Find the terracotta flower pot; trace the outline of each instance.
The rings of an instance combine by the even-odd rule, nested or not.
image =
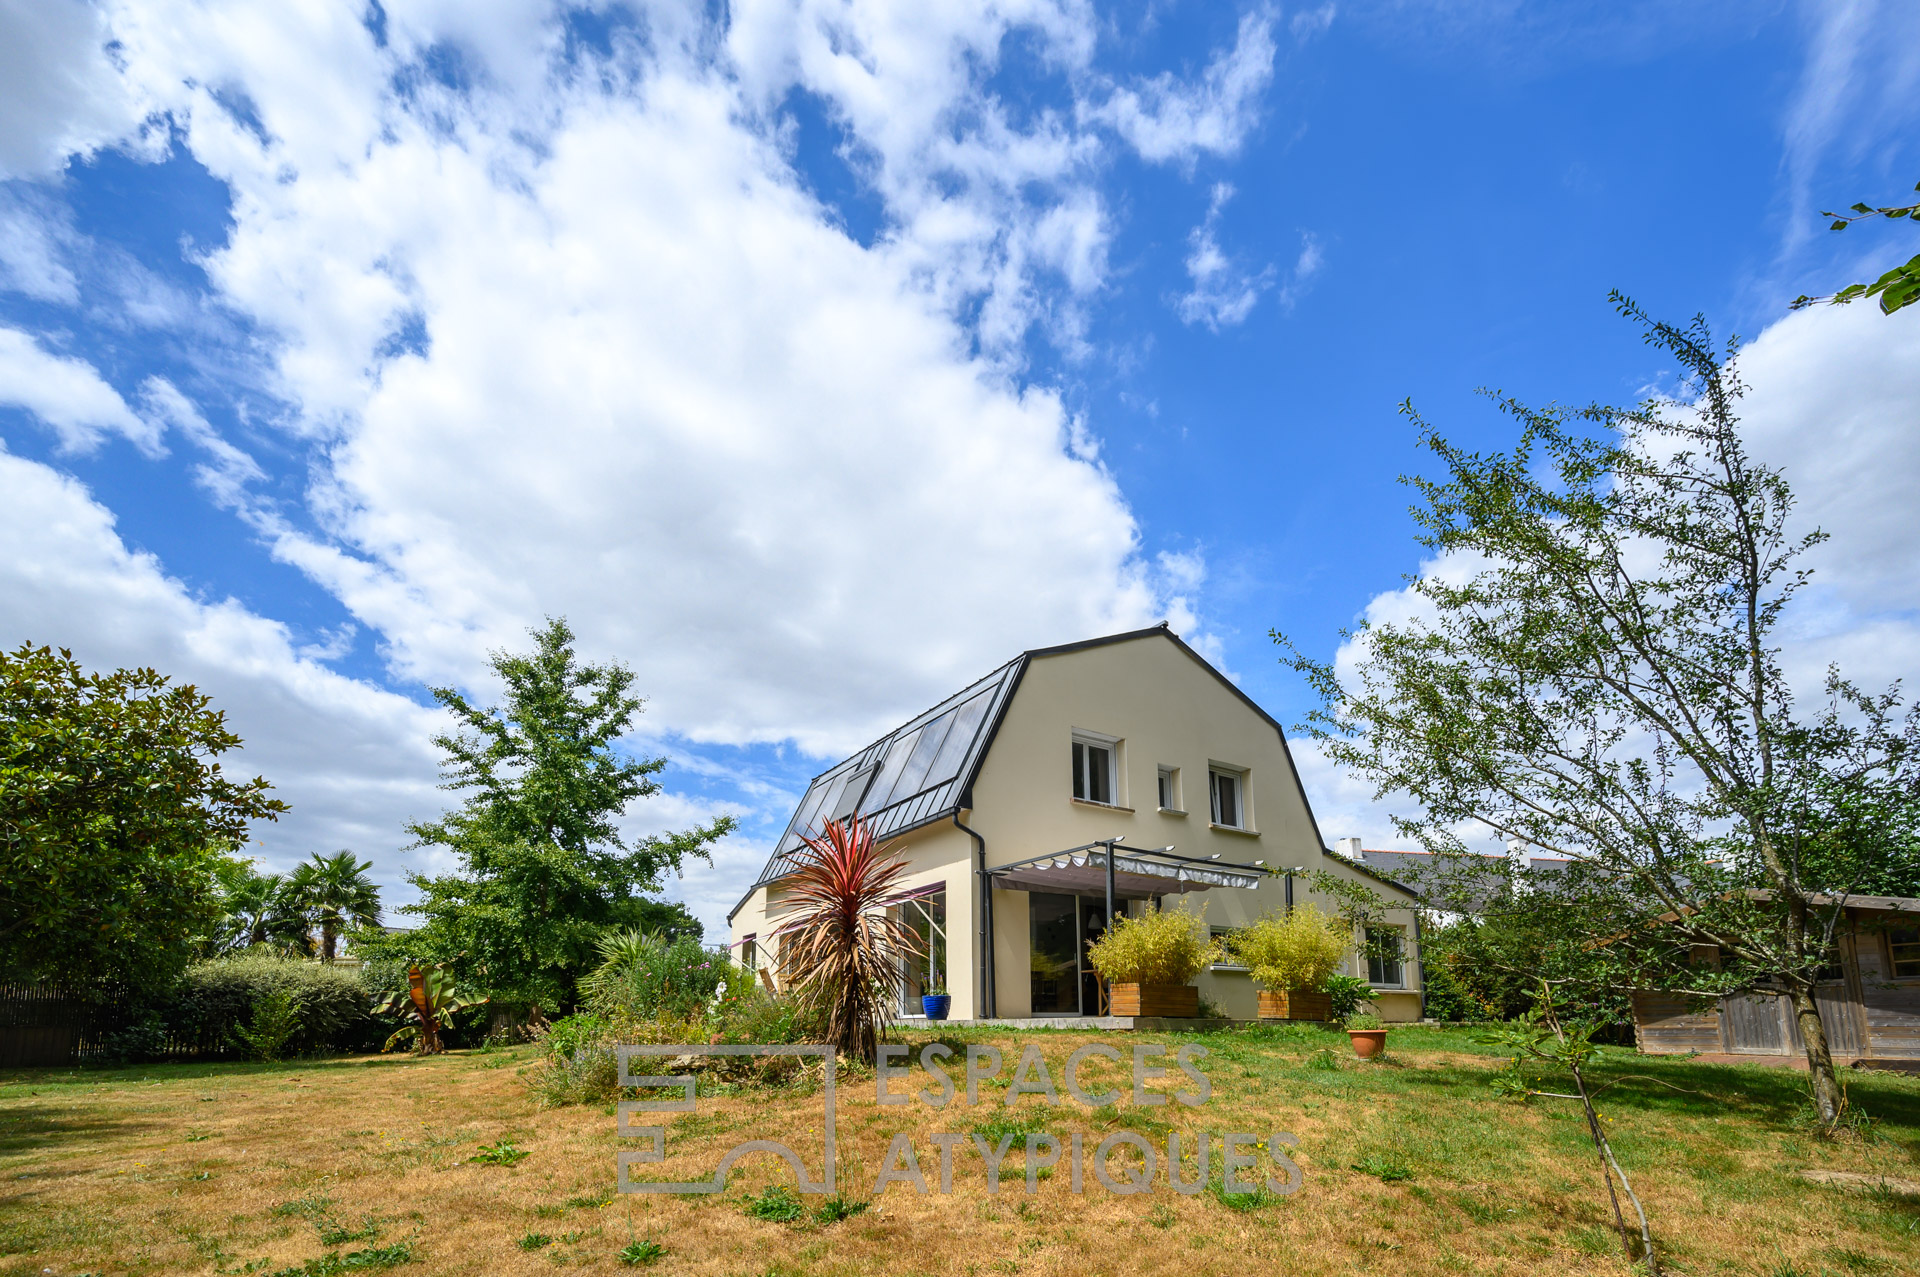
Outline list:
[[[1333,1019],[1330,994],[1305,990],[1262,990],[1258,993],[1258,1018],[1262,1020],[1284,1021],[1292,1020],[1325,1022]]]
[[[1384,1049],[1387,1036],[1387,1029],[1374,1029],[1348,1030],[1351,1043],[1358,1058],[1371,1059],[1379,1055]]]
[[[1111,1015],[1146,1018],[1197,1018],[1199,1011],[1197,986],[1188,985],[1124,983],[1111,983]]]

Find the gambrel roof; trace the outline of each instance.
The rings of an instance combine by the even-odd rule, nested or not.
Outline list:
[[[1275,730],[1287,750],[1285,735],[1276,720],[1163,624],[1156,626],[1057,646],[1028,650],[813,779],[761,873],[743,895],[741,905],[758,888],[787,874],[805,835],[817,833],[827,822],[858,813],[881,840],[947,819],[972,805],[971,787],[1024,672],[1033,659],[1157,636],[1169,639]]]

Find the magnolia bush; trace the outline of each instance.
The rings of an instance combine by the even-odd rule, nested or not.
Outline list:
[[[1322,990],[1345,958],[1348,937],[1338,922],[1319,908],[1308,904],[1289,913],[1269,913],[1228,937],[1227,947],[1234,957],[1250,970],[1255,980],[1272,991]]]
[[[1204,904],[1198,913],[1179,910],[1154,909],[1138,916],[1122,916],[1088,949],[1090,964],[1111,984],[1187,984],[1222,957],[1219,945],[1211,939],[1204,919]]]

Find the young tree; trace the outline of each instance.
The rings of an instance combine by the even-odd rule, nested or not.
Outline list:
[[[328,857],[314,852],[310,860],[297,866],[287,883],[288,893],[319,933],[319,955],[324,962],[334,962],[339,936],[346,930],[379,926],[381,915],[378,886],[365,874],[372,866],[372,861],[359,861],[351,850],[342,850]]]
[[[1496,400],[1524,429],[1513,453],[1484,456],[1456,448],[1415,416],[1421,439],[1446,466],[1445,480],[1409,479],[1422,498],[1414,513],[1440,565],[1411,583],[1425,614],[1361,628],[1358,670],[1350,680],[1288,645],[1289,660],[1324,697],[1311,722],[1332,758],[1421,809],[1395,823],[1430,849],[1467,864],[1456,828],[1481,828],[1571,861],[1552,873],[1500,870],[1529,881],[1502,897],[1554,940],[1535,957],[1555,978],[1709,993],[1745,988],[1786,994],[1802,1031],[1820,1120],[1835,1123],[1842,1101],[1813,989],[1832,952],[1845,899],[1885,870],[1885,843],[1834,836],[1881,817],[1910,829],[1916,792],[1916,717],[1901,715],[1898,689],[1870,696],[1829,670],[1826,704],[1802,714],[1781,662],[1777,635],[1809,573],[1795,562],[1822,534],[1788,535],[1792,496],[1783,476],[1748,456],[1737,427],[1738,378],[1699,320],[1685,329],[1654,323],[1618,294],[1615,302],[1682,365],[1693,399],[1571,411]],[[1725,960],[1719,970],[1689,965],[1694,946],[1714,946]]]
[[[270,796],[266,779],[230,780],[215,759],[242,744],[207,697],[148,668],[89,674],[66,651],[26,645],[0,656],[0,968],[10,975],[80,982],[108,979],[136,988],[165,984],[185,966],[217,922],[213,873],[225,853],[246,836],[251,821],[275,819],[286,805]]]
[[[457,719],[459,730],[435,738],[446,756],[444,788],[469,792],[465,804],[438,819],[410,825],[415,847],[444,846],[459,860],[457,873],[408,876],[424,898],[400,910],[427,919],[420,931],[362,944],[367,954],[444,962],[461,980],[494,990],[504,999],[553,1008],[572,1004],[577,977],[594,966],[595,942],[607,927],[636,925],[698,935],[698,924],[680,908],[644,898],[689,857],[708,859],[710,845],[735,827],[728,815],[688,831],[625,842],[615,820],[635,800],[655,794],[666,759],[628,757],[615,748],[643,703],[629,694],[634,675],[620,664],[580,665],[573,650],[574,635],[562,619],[531,631],[536,645],[530,654],[494,653],[490,664],[505,686],[505,705],[480,709],[452,688],[435,688],[434,695]]]

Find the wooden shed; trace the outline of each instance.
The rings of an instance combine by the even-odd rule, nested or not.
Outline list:
[[[1920,1060],[1920,898],[1853,897],[1848,900],[1839,940],[1839,970],[1816,988],[1816,1001],[1834,1058],[1841,1063],[1868,1060]],[[1801,1055],[1805,1047],[1789,1001],[1784,995],[1753,993],[1722,997],[1705,1009],[1696,1009],[1695,1000],[1666,993],[1635,993],[1632,1002],[1639,1049],[1646,1054],[1711,1053]]]

